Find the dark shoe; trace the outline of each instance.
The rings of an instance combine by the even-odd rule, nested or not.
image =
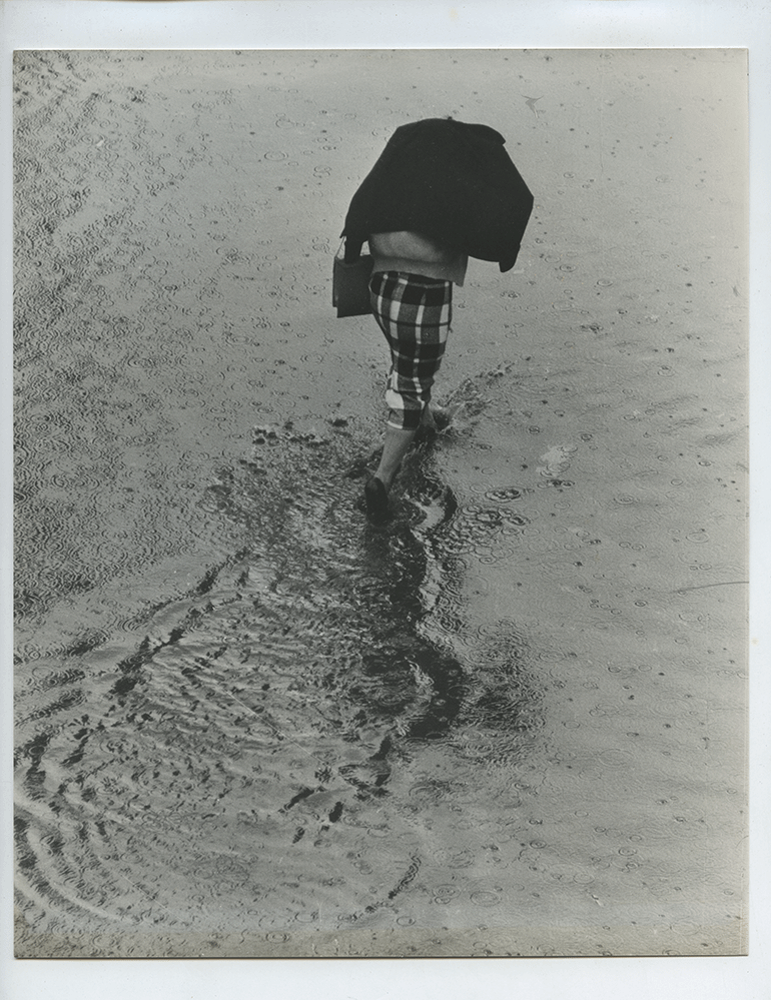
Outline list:
[[[449,427],[452,421],[454,410],[443,408],[437,408],[432,411],[432,417],[435,429],[437,433],[441,433]]]
[[[372,476],[365,485],[364,492],[367,514],[370,521],[375,524],[383,524],[388,518],[390,513],[388,499],[388,494],[384,484],[377,477]]]

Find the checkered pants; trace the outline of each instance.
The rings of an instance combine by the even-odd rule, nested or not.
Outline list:
[[[388,425],[398,429],[413,430],[418,428],[423,411],[429,400],[434,378],[440,367],[451,322],[452,302],[452,282],[396,271],[374,273],[370,281],[370,295],[373,314],[389,344],[392,360],[385,397],[389,410]]]

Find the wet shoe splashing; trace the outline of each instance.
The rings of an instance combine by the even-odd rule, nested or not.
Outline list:
[[[377,477],[373,476],[366,482],[364,490],[364,496],[367,515],[372,524],[383,524],[388,520],[390,512],[387,491],[384,485]]]

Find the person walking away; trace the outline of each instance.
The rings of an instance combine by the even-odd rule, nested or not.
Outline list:
[[[443,357],[452,319],[452,285],[463,285],[468,261],[467,255],[411,231],[370,234],[369,245],[374,261],[370,289],[373,314],[389,345],[392,362],[384,398],[389,409],[382,454],[376,471],[365,486],[365,500],[369,517],[375,521],[385,520],[388,510],[388,492],[429,405],[432,386]]]
[[[513,268],[533,205],[533,197],[504,148],[505,139],[489,126],[463,123],[450,118],[422,120],[398,127],[351,201],[343,231],[346,261],[356,260],[367,240],[373,259],[370,293],[372,312],[389,345],[392,360],[386,391],[388,414],[383,449],[377,470],[365,485],[365,503],[370,520],[381,524],[389,514],[388,494],[400,466],[429,407],[432,386],[443,357],[452,319],[452,285],[463,285],[469,256],[498,262],[502,272]]]

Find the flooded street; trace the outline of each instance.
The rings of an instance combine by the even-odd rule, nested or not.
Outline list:
[[[746,950],[746,338],[746,52],[647,49],[520,51],[23,51],[15,54],[16,952],[19,957],[740,955]],[[408,120],[449,114],[497,128],[535,197],[535,210],[513,272],[472,260],[465,288],[456,290],[454,324],[435,397],[458,408],[450,428],[419,443],[398,480],[394,519],[383,529],[368,525],[359,501],[382,434],[387,347],[371,317],[337,320],[331,307],[331,266],[348,201],[395,128]]]

